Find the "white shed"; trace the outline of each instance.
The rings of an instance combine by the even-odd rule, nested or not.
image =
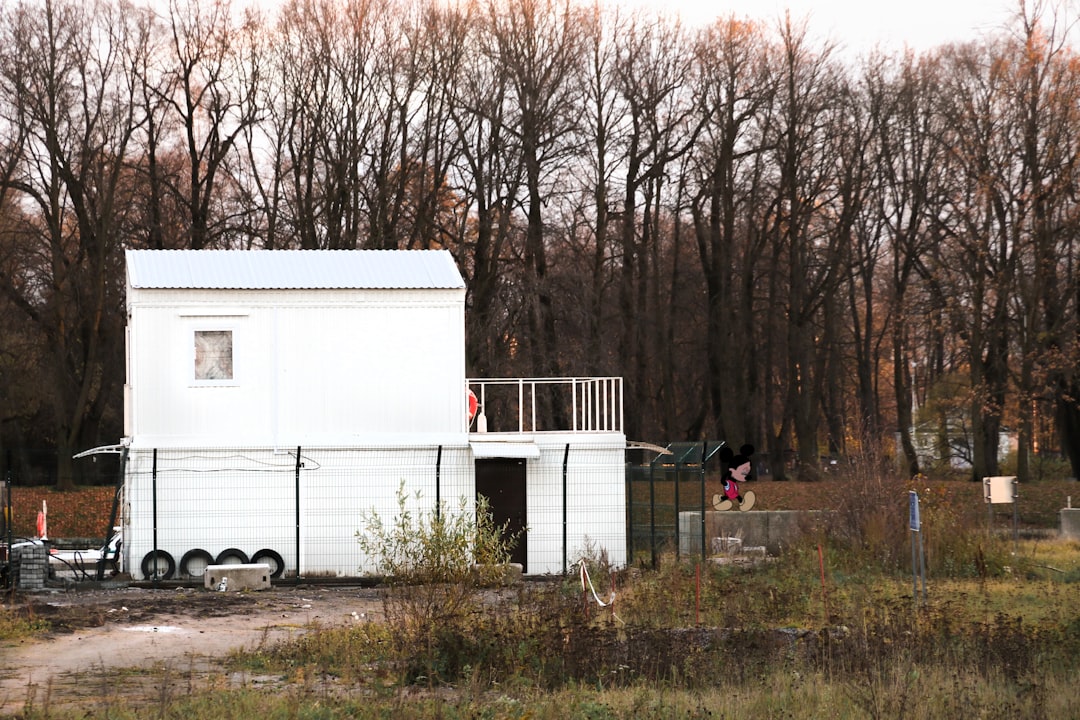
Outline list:
[[[583,552],[603,549],[615,564],[625,563],[626,537],[621,381],[617,378],[470,379],[465,378],[465,284],[447,251],[127,251],[127,378],[125,388],[125,473],[123,499],[123,565],[135,577],[198,576],[208,563],[269,562],[276,576],[357,576],[374,570],[374,559],[363,556],[356,538],[364,514],[373,511],[387,519],[398,512],[397,492],[404,486],[413,510],[456,509],[463,499],[470,510],[478,492],[491,498],[496,518],[526,532],[515,558],[530,573],[561,572]],[[566,427],[538,428],[536,408],[554,402]],[[478,417],[469,417],[469,387],[480,401]]]

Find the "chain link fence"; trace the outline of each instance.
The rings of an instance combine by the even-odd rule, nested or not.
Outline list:
[[[378,559],[364,556],[357,538],[369,517],[392,523],[402,509],[409,513],[474,512],[479,462],[466,446],[319,448],[131,448],[111,464],[121,484],[110,522],[122,529],[119,554],[122,568],[138,580],[197,580],[209,565],[256,562],[269,564],[274,578],[354,577],[374,573]],[[526,530],[517,560],[531,573],[564,573],[585,556],[618,565],[633,564],[655,566],[663,553],[695,555],[707,546],[702,510],[711,510],[723,467],[719,455],[723,442],[670,443],[664,452],[573,444],[542,445],[539,458],[496,461],[495,509],[499,520],[514,520]],[[0,529],[10,534],[11,498],[5,487],[0,493],[5,512]]]
[[[666,446],[666,452],[646,449],[628,449],[626,475],[628,556],[633,562],[656,568],[660,555],[706,557],[710,544],[707,537],[706,512],[713,510],[713,496],[721,492],[723,465],[719,452],[726,444],[717,440],[691,443],[672,443]]]
[[[481,461],[494,482],[485,486],[496,522],[525,530],[518,559],[527,573],[562,573],[583,553],[599,547],[618,565],[625,561],[625,536],[622,446],[542,445],[539,456],[526,461],[510,458],[476,461],[469,446],[323,448],[131,449],[127,454],[119,523],[123,530],[123,565],[139,579],[198,579],[209,565],[269,563],[272,578],[352,577],[374,574],[378,559],[364,555],[357,537],[373,517],[390,524],[402,513],[474,512]]]

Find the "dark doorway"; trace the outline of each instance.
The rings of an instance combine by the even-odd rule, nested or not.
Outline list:
[[[511,554],[511,562],[520,563],[526,573],[527,539],[524,530],[526,526],[526,463],[524,459],[508,458],[476,459],[475,475],[476,479],[476,494],[487,497],[491,508],[494,522],[498,527],[507,524],[506,533],[510,535],[518,533],[518,540]]]

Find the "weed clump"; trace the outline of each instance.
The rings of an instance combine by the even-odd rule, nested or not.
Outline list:
[[[424,680],[435,685],[459,677],[465,668],[484,655],[491,640],[476,632],[475,620],[486,612],[485,590],[503,585],[510,576],[510,556],[517,538],[506,533],[507,527],[494,524],[487,499],[479,496],[474,509],[462,497],[454,513],[443,503],[435,509],[418,512],[411,511],[403,483],[398,492],[398,511],[392,523],[386,524],[375,511],[364,515],[364,530],[357,533],[358,542],[367,555],[377,558],[377,573],[383,577],[382,591],[386,619],[392,630],[390,645],[401,660],[403,679],[409,682]]]

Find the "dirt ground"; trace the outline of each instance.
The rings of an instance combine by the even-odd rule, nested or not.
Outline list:
[[[161,674],[121,673],[122,669],[163,669],[188,683],[221,669],[221,661],[234,649],[257,649],[314,629],[380,619],[383,605],[374,588],[304,585],[256,591],[217,592],[200,588],[155,589],[130,587],[84,590],[50,590],[3,595],[3,606],[23,616],[47,620],[52,629],[47,635],[0,645],[0,717],[34,708],[107,701],[109,697],[125,696],[141,689],[145,693],[175,692],[175,688],[131,687],[143,683],[160,683]]]

